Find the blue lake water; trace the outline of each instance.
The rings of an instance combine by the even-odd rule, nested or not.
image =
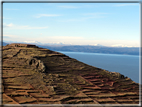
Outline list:
[[[90,65],[100,68],[113,72],[118,72],[130,78],[137,83],[139,83],[139,56],[133,55],[126,55],[114,54],[110,54],[94,53],[77,52],[73,52],[58,51],[58,52],[65,54],[70,57],[76,59],[89,65]]]

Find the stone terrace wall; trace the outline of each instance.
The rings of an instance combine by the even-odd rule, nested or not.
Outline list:
[[[33,47],[37,48],[37,46],[36,45],[28,44],[15,43],[11,44],[10,44],[7,46],[14,47]]]

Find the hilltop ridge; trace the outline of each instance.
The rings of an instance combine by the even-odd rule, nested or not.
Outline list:
[[[3,99],[3,104],[100,104],[139,104],[139,84],[134,82],[129,78],[119,73],[106,71],[106,70],[91,66],[78,61],[63,54],[58,52],[52,51],[48,49],[40,48],[35,45],[27,44],[23,44],[14,43],[2,47],[3,52],[2,77],[3,84],[2,82],[3,91],[2,89]]]

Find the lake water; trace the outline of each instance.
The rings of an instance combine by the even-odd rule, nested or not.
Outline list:
[[[126,55],[114,54],[110,54],[94,53],[77,52],[73,52],[57,51],[62,53],[65,54],[70,57],[78,60],[87,64],[100,68],[113,72],[118,72],[130,78],[137,83],[139,83],[139,56],[133,55]]]

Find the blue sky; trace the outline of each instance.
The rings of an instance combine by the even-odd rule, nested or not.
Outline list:
[[[26,41],[28,42],[33,41],[37,41],[43,43],[58,43],[60,42],[65,44],[82,45],[94,45],[99,44],[107,46],[136,46],[136,47],[140,46],[140,14],[139,10],[140,6],[139,3],[3,3],[3,41],[14,41],[21,42]]]

